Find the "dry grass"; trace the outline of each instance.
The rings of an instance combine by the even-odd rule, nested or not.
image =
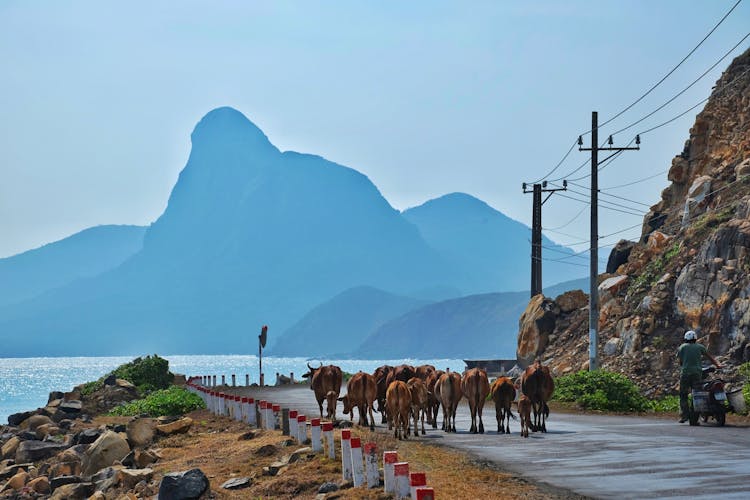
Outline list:
[[[319,486],[326,481],[339,482],[341,478],[340,452],[337,448],[337,460],[330,460],[320,455],[291,464],[276,477],[262,476],[262,468],[299,448],[299,445],[284,446],[285,437],[278,431],[256,431],[256,437],[248,440],[239,439],[248,430],[247,426],[222,417],[216,417],[204,409],[190,414],[196,423],[188,434],[169,437],[155,443],[163,459],[153,466],[156,471],[155,478],[158,482],[163,474],[198,467],[209,477],[213,494],[220,499],[315,499]],[[426,471],[429,485],[435,488],[438,497],[455,499],[514,498],[535,499],[564,497],[538,487],[510,474],[499,471],[487,464],[477,462],[468,455],[414,439],[400,442],[387,433],[371,433],[367,429],[355,428],[352,433],[361,437],[363,442],[375,441],[381,456],[383,450],[398,450],[400,459],[409,462],[411,471]],[[330,494],[327,498],[371,500],[392,498],[381,489],[350,488]],[[254,478],[253,485],[249,488],[232,491],[222,489],[220,485],[228,479],[245,476]],[[256,453],[264,445],[276,446],[275,453],[265,456]]]

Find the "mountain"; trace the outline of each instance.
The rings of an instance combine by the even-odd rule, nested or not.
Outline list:
[[[269,354],[277,356],[318,356],[352,352],[359,346],[367,335],[387,321],[400,316],[409,311],[428,303],[428,301],[393,294],[371,287],[362,286],[346,290],[333,298],[314,308],[295,324],[282,334]]]
[[[409,312],[384,324],[372,332],[352,354],[354,358],[366,358],[378,357],[387,359],[445,357],[460,358],[505,359],[514,358],[517,343],[518,317],[524,310],[529,300],[529,291],[472,295],[426,305]],[[570,290],[588,290],[588,282],[585,278],[559,284],[544,290],[545,295],[556,296]]]
[[[105,225],[87,229],[66,238],[23,253],[0,260],[0,305],[13,304],[33,297],[81,278],[91,277],[116,267],[142,248],[146,227],[121,225]]]
[[[686,330],[697,330],[699,339],[727,370],[721,377],[728,381],[737,382],[735,367],[750,360],[750,106],[750,53],[750,48],[733,61],[717,82],[703,110],[697,115],[684,148],[672,161],[661,198],[644,218],[641,237],[635,242],[622,241],[615,247],[608,266],[609,274],[600,276],[599,363],[602,368],[622,373],[635,380],[651,397],[675,392],[675,384],[679,379],[679,368],[675,354]],[[588,332],[588,309],[563,310],[556,301],[547,298],[530,302],[522,318],[518,346],[519,357],[528,360],[542,356],[556,375],[587,367]],[[536,320],[541,316],[547,318],[543,326]]]
[[[462,193],[453,193],[429,201],[420,206],[408,209],[403,212],[404,217],[418,228],[423,238],[454,268],[457,277],[456,286],[468,293],[478,293],[529,289],[530,264],[529,259],[531,233],[529,227],[506,216],[475,197]],[[554,259],[574,254],[573,250],[558,245],[543,236],[544,254],[550,258],[544,262],[543,277],[544,283],[558,283],[586,276],[586,270],[578,266],[572,266],[569,262],[579,262],[576,258],[565,261],[555,261]]]
[[[193,130],[191,155],[172,192],[165,212],[146,232],[142,249],[117,268],[0,310],[0,326],[6,351],[22,355],[38,354],[41,345],[46,353],[65,354],[85,352],[89,354],[156,352],[255,352],[255,333],[262,324],[270,324],[271,333],[283,331],[315,306],[347,288],[364,285],[407,295],[450,285],[450,277],[439,271],[447,266],[424,241],[416,228],[391,207],[368,178],[354,170],[312,155],[279,151],[255,125],[233,108],[219,108],[208,113]]]

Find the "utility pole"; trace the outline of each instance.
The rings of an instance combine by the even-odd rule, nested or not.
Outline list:
[[[598,151],[615,151],[603,161],[609,159],[623,151],[640,149],[640,138],[638,134],[635,139],[636,147],[613,147],[613,140],[611,134],[607,141],[607,147],[598,147],[598,115],[597,111],[592,111],[591,148],[583,148],[582,135],[578,138],[579,151],[591,151],[591,199],[590,208],[591,212],[590,219],[590,283],[589,306],[589,371],[593,371],[599,368],[598,352],[599,326],[599,308],[598,285],[597,281],[598,273],[598,170],[599,163],[598,158]]]
[[[533,184],[531,190],[527,190],[527,183],[522,183],[523,193],[533,193],[532,230],[531,267],[531,283],[530,292],[532,297],[542,292],[542,206],[554,192],[559,191],[567,190],[567,181],[563,182],[563,188],[547,189],[547,182]],[[542,201],[542,193],[549,193],[546,198]]]

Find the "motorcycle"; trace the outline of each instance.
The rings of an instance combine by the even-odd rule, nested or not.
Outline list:
[[[718,426],[724,426],[726,419],[726,413],[733,410],[728,401],[727,394],[725,390],[725,382],[718,376],[708,379],[709,374],[716,371],[715,367],[711,366],[702,368],[702,381],[693,388],[692,393],[691,409],[689,419],[690,425],[697,425],[700,418],[705,423],[710,418],[715,419]]]

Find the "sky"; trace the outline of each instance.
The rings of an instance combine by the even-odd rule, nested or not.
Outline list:
[[[100,224],[150,224],[163,212],[170,192],[190,153],[190,132],[202,116],[215,107],[229,105],[243,112],[281,149],[317,154],[366,174],[395,208],[402,210],[451,192],[468,192],[515,219],[530,225],[532,196],[522,194],[521,182],[538,180],[557,164],[578,135],[589,130],[594,109],[602,123],[638,98],[689,53],[737,0],[470,2],[416,1],[179,2],[25,1],[3,0],[0,4],[0,243],[0,257],[10,256]],[[750,22],[750,0],[745,0],[663,84],[599,133],[603,137],[649,113],[680,91],[717,61],[747,33]],[[699,108],[672,123],[642,137],[642,150],[627,152],[600,173],[600,187],[607,188],[663,172],[682,149]],[[583,250],[588,234],[588,214],[582,202],[555,195],[544,205],[543,222],[553,240]],[[615,145],[626,145],[635,133],[672,118],[707,97],[723,69],[750,44],[749,38],[677,100],[649,119],[615,137]],[[609,199],[640,213],[656,202],[667,182],[665,173],[645,182],[610,192],[632,201]],[[641,216],[600,208],[600,234],[607,234],[641,223]],[[588,158],[575,148],[550,179],[569,173]],[[635,227],[600,243],[614,243],[620,236],[636,238],[641,232]]]

